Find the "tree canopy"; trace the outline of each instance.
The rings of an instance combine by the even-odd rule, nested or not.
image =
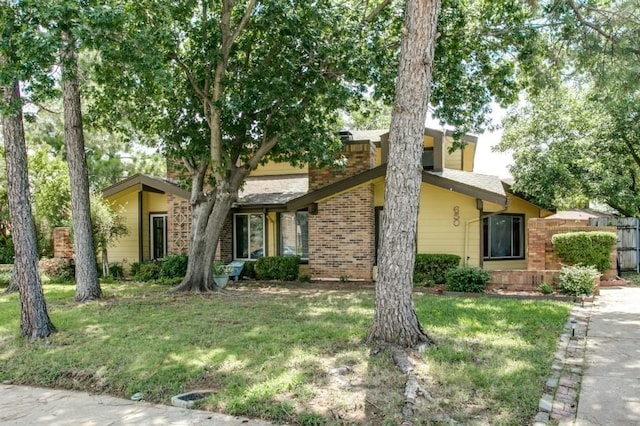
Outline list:
[[[626,216],[640,216],[640,199],[638,195],[640,172],[640,81],[637,77],[640,70],[640,19],[636,1],[608,2],[603,1],[583,2],[564,0],[550,2],[545,5],[546,23],[543,33],[547,38],[550,46],[549,61],[553,61],[559,76],[556,84],[540,91],[531,91],[522,106],[512,111],[505,123],[505,137],[497,149],[514,151],[515,165],[510,169],[515,179],[514,189],[532,198],[541,205],[548,208],[582,207],[591,200],[604,203]]]

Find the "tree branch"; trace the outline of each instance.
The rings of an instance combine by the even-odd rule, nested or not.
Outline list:
[[[370,13],[364,16],[361,22],[362,25],[369,23],[379,15],[384,8],[385,8],[394,0],[384,0],[376,6]]]
[[[586,20],[579,10],[578,6],[576,5],[574,0],[567,0],[568,4],[574,13],[577,20],[583,26],[591,29],[609,41],[614,44],[618,44],[620,41],[617,37],[612,34],[605,31],[601,28],[593,23]],[[629,47],[628,50],[638,56],[640,56],[640,49],[631,47]]]
[[[179,58],[177,54],[172,54],[171,59],[175,61],[178,66],[185,74],[190,84],[198,97],[203,103],[205,110],[205,117],[209,117],[206,113],[207,109],[211,109],[211,103],[207,93],[198,85],[194,75],[186,64]],[[208,88],[205,84],[205,90]]]

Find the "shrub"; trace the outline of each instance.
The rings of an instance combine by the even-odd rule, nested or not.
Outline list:
[[[241,275],[249,278],[254,279],[256,278],[255,266],[255,262],[250,261],[246,261],[244,265]]]
[[[13,241],[11,236],[4,236],[0,235],[0,264],[12,264],[14,261],[14,248]]]
[[[117,280],[122,280],[124,277],[124,269],[122,264],[120,263],[113,263],[109,265],[109,276],[114,279]]]
[[[541,293],[545,295],[547,295],[553,293],[553,289],[551,285],[547,283],[542,283],[538,288]]]
[[[483,292],[489,279],[489,273],[482,269],[475,267],[464,266],[449,270],[446,275],[446,287],[448,291],[467,292]]]
[[[41,273],[51,280],[56,281],[73,281],[75,276],[75,266],[72,259],[54,258],[50,258],[46,259],[39,260],[39,268]]]
[[[592,265],[602,273],[611,267],[610,257],[612,248],[617,243],[617,234],[609,232],[570,232],[568,233],[557,234],[552,237],[552,242],[556,253],[561,260],[570,264]]]
[[[562,293],[576,296],[585,294],[588,295],[592,294],[595,288],[596,280],[600,275],[599,271],[593,266],[574,265],[572,266],[566,266],[561,268],[558,285],[559,289]]]
[[[430,285],[444,283],[446,279],[446,273],[450,270],[457,267],[460,262],[460,256],[449,254],[417,254],[416,257],[414,269],[414,284],[423,284]]]
[[[299,275],[298,280],[298,281],[303,283],[307,283],[311,282],[311,276],[307,274],[306,274]]]
[[[188,259],[187,255],[183,254],[181,255],[175,255],[169,256],[163,259],[161,263],[160,278],[182,278],[186,275]]]
[[[134,263],[132,266],[132,278],[137,281],[150,281],[157,280],[160,276],[161,268],[161,264],[157,261],[147,261],[141,263],[136,266],[134,274]]]
[[[254,266],[256,275],[259,279],[270,280],[272,279],[286,281],[293,281],[299,276],[299,262],[300,258],[296,256],[270,256],[257,259]]]

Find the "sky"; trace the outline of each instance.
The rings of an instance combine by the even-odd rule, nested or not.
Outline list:
[[[500,142],[502,135],[502,129],[491,132],[487,131],[481,134],[477,135],[478,139],[476,150],[474,169],[475,173],[491,175],[497,176],[503,179],[512,177],[507,168],[513,161],[511,153],[492,152],[492,147],[496,145]],[[506,115],[507,111],[496,104],[493,104],[491,118],[494,124],[500,124],[502,120]],[[441,127],[437,120],[428,118],[426,126],[432,128],[437,129]]]

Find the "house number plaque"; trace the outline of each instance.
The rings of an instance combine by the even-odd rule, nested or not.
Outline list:
[[[454,206],[453,209],[453,225],[457,227],[458,226],[460,225],[460,210],[459,206]]]

